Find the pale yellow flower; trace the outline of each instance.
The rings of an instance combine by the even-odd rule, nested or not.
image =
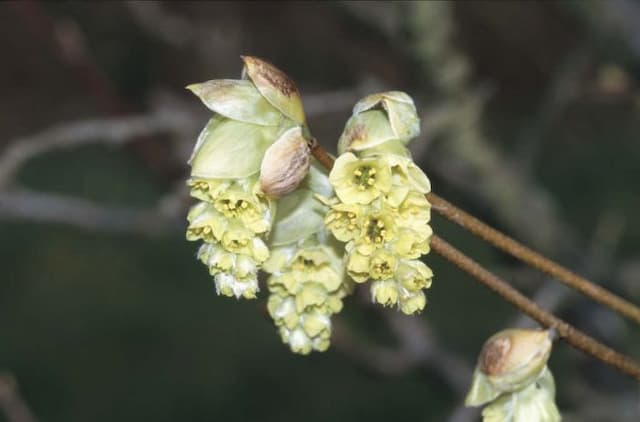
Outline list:
[[[426,296],[422,290],[414,291],[409,291],[405,289],[402,292],[399,298],[399,309],[407,315],[411,315],[416,313],[422,311],[426,305]]]
[[[369,265],[369,273],[371,278],[375,280],[383,280],[392,278],[396,272],[397,264],[397,260],[395,255],[389,251],[382,249],[375,252],[372,256]]]
[[[369,255],[377,249],[382,248],[389,242],[395,239],[396,235],[396,225],[393,213],[387,211],[371,213],[363,217],[362,228],[359,237],[355,239],[355,246],[358,251],[365,255]]]
[[[373,301],[380,304],[384,306],[392,306],[397,304],[399,297],[400,293],[397,284],[394,280],[391,279],[387,280],[379,280],[372,282],[371,287],[371,292]]]
[[[422,233],[417,232],[410,229],[399,229],[397,235],[395,238],[393,244],[394,249],[401,257],[409,259],[415,259],[420,257],[420,256],[428,253],[430,249],[429,242],[432,231],[428,224]]]
[[[337,196],[343,203],[350,204],[368,204],[377,198],[382,194],[389,192],[392,183],[391,170],[389,165],[384,157],[380,157],[360,159],[351,153],[345,153],[338,157],[330,174],[329,179],[335,190]]]
[[[238,219],[249,229],[255,233],[263,233],[268,231],[270,227],[270,219],[269,208],[267,204],[260,203],[256,197],[250,194],[236,190],[227,190],[217,195],[213,202],[215,209],[228,219]]]
[[[347,260],[347,271],[349,275],[352,279],[358,283],[362,283],[367,281],[370,277],[370,256],[364,255],[360,253],[356,250],[348,251]]]
[[[429,232],[426,228],[430,220],[431,212],[431,206],[429,202],[423,194],[412,190],[407,195],[403,201],[399,205],[397,209],[398,217],[398,225],[399,225],[413,229],[419,232]]]
[[[278,327],[282,340],[290,346],[291,350],[297,353],[306,354],[313,350],[322,351],[329,347],[331,328],[330,316],[342,310],[342,299],[350,290],[341,271],[342,262],[329,246],[318,244],[318,240],[311,240],[307,246],[298,246],[294,245],[275,249],[263,268],[272,273],[268,280],[270,295],[268,302],[268,310]]]
[[[190,195],[195,198],[207,202],[212,202],[217,197],[219,193],[225,190],[234,183],[233,181],[228,179],[213,179],[191,178],[187,181],[187,184],[190,188]]]
[[[205,202],[200,202],[191,208],[187,216],[189,223],[187,231],[187,240],[193,241],[201,239],[210,243],[220,241],[225,231],[228,224],[227,220],[221,215],[216,210],[212,205]]]
[[[361,232],[362,224],[362,206],[358,204],[346,204],[338,202],[332,205],[325,218],[325,224],[327,227],[338,240],[345,242],[352,240]]]
[[[433,274],[431,269],[422,262],[417,260],[402,260],[395,273],[396,280],[406,289],[410,291],[416,291],[429,288],[431,285]]]
[[[208,266],[210,273],[214,278],[217,294],[232,297],[243,297],[249,299],[255,298],[258,291],[257,274],[257,267],[253,258],[243,255],[228,252],[218,244],[212,243],[205,243],[199,248],[198,257],[204,264]]]

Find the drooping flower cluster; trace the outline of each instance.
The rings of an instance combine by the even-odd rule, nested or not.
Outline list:
[[[413,162],[405,144],[419,132],[417,113],[410,97],[400,92],[388,92],[367,97],[357,104],[339,142],[340,155],[336,161],[329,177],[336,196],[324,201],[330,208],[325,219],[326,226],[338,240],[345,242],[347,272],[358,284],[372,280],[370,288],[373,300],[385,306],[397,305],[403,313],[412,314],[423,309],[427,303],[423,289],[431,285],[432,271],[418,258],[429,252],[429,242],[432,232],[428,223],[430,219],[430,205],[424,195],[430,190],[429,180]]]
[[[188,212],[187,240],[202,241],[197,255],[213,277],[218,294],[231,297],[256,298],[259,288],[257,275],[260,268],[269,273],[267,284],[269,295],[267,306],[284,342],[296,353],[327,350],[330,342],[331,317],[342,309],[344,299],[352,290],[355,282],[370,280],[374,300],[385,305],[396,305],[408,315],[423,309],[427,300],[423,292],[431,283],[431,270],[418,259],[429,251],[430,227],[430,206],[424,195],[430,188],[429,181],[411,159],[405,144],[419,133],[419,123],[412,99],[402,92],[390,92],[369,96],[358,102],[339,142],[340,155],[328,177],[310,158],[310,138],[298,91],[286,75],[268,63],[252,57],[244,57],[243,80],[215,80],[188,86],[215,114],[200,135],[191,158],[190,193],[198,202]]]
[[[293,352],[307,354],[313,350],[324,351],[329,347],[331,331],[331,316],[342,309],[342,300],[350,291],[350,284],[346,279],[343,261],[341,257],[343,251],[339,244],[328,237],[322,218],[327,208],[315,198],[314,193],[331,195],[331,187],[325,175],[312,167],[307,181],[293,194],[281,200],[279,206],[284,211],[275,222],[271,245],[272,249],[270,258],[264,265],[264,270],[271,274],[267,282],[270,293],[268,301],[268,310],[279,330],[283,342],[288,343]]]
[[[270,229],[271,219],[271,205],[269,200],[255,190],[257,178],[255,176],[233,180],[210,180],[194,179],[190,181],[192,195],[202,201],[192,207],[188,215],[189,226],[187,230],[187,240],[203,240],[197,256],[209,269],[210,274],[214,277],[217,292],[222,295],[249,298],[255,298],[258,290],[257,269],[270,255],[262,236]]]
[[[197,256],[208,268],[214,279],[217,292],[222,295],[249,298],[255,298],[258,290],[257,271],[270,255],[265,241],[274,217],[274,201],[264,192],[260,171],[263,158],[271,149],[280,148],[283,142],[289,145],[292,139],[301,142],[305,121],[299,94],[293,83],[280,71],[267,63],[253,57],[244,57],[245,66],[243,74],[249,79],[237,80],[215,80],[188,86],[215,114],[199,136],[190,161],[192,169],[189,184],[192,196],[200,201],[190,209],[188,216],[187,240],[203,240]],[[308,169],[308,161],[300,161],[301,180]]]
[[[495,334],[485,344],[480,354],[474,374],[471,388],[465,400],[466,406],[477,406],[486,405],[482,412],[483,422],[559,422],[561,418],[555,402],[555,385],[553,377],[546,364],[550,355],[552,345],[549,331],[538,330],[508,329]]]

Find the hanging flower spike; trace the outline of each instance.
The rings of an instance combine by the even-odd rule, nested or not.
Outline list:
[[[471,388],[465,400],[466,406],[477,406],[486,405],[482,412],[483,422],[558,422],[561,418],[555,402],[555,386],[553,377],[546,364],[551,352],[552,344],[549,331],[540,330],[508,329],[495,334],[485,344],[480,354],[474,374]]]
[[[421,311],[426,305],[426,297],[423,290],[431,286],[432,271],[418,259],[429,251],[429,242],[432,232],[430,225],[430,205],[424,195],[431,190],[429,180],[412,160],[405,144],[419,133],[419,122],[413,102],[405,93],[393,91],[368,96],[357,103],[339,141],[339,155],[330,174],[329,179],[335,191],[335,197],[321,199],[329,208],[325,218],[325,225],[339,241],[345,242],[347,272],[354,281],[361,283],[371,280],[371,293],[373,301],[386,306],[397,306],[405,315]]]
[[[323,351],[329,347],[331,332],[331,316],[342,309],[342,300],[351,290],[351,285],[346,278],[342,257],[343,252],[339,243],[331,241],[324,226],[323,217],[327,209],[313,194],[332,195],[331,187],[326,176],[312,166],[306,181],[293,193],[280,201],[278,215],[275,222],[271,242],[272,254],[262,269],[271,274],[267,282],[270,293],[268,301],[268,310],[280,333],[282,339],[294,353],[307,354],[314,350]]]
[[[214,80],[187,86],[215,114],[199,136],[189,162],[192,176],[188,182],[192,196],[200,201],[188,213],[187,240],[204,241],[198,252],[198,259],[206,265],[214,279],[217,293],[224,296],[255,298],[258,291],[257,272],[270,255],[265,240],[271,229],[275,207],[274,198],[292,191],[305,176],[308,169],[308,148],[302,134],[306,131],[302,106],[298,91],[288,77],[273,66],[254,57],[243,57],[245,64],[243,80]],[[261,169],[264,155],[277,154],[283,161],[288,150],[296,151],[296,166],[286,186],[282,186],[282,178],[269,169]]]

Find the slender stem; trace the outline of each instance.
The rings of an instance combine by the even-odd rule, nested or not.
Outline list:
[[[628,357],[621,354],[606,346],[562,320],[549,313],[497,276],[486,269],[439,237],[435,235],[431,238],[431,249],[450,261],[488,287],[542,325],[556,330],[559,336],[574,347],[614,367],[624,373],[640,380],[640,366]]]
[[[561,319],[546,311],[501,279],[456,249],[438,236],[434,235],[431,240],[431,246],[433,250],[471,275],[477,280],[497,293],[506,300],[545,327],[556,329],[560,338],[580,350],[632,377],[640,380],[640,366],[631,359],[615,351],[582,332]],[[330,170],[333,166],[333,159],[318,143],[314,138],[309,143],[311,152],[318,162]],[[440,211],[446,201],[430,193],[429,198],[433,204],[436,197],[435,209]]]
[[[640,308],[628,301],[616,295],[585,278],[578,275],[564,267],[532,250],[462,210],[434,193],[430,193],[426,196],[432,204],[435,211],[491,244],[549,275],[598,302],[610,308],[635,322],[640,324]]]
[[[328,170],[332,169],[334,162],[334,160],[318,142],[316,138],[312,138],[308,143],[311,152],[318,162]]]

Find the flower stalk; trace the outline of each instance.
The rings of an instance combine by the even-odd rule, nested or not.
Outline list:
[[[431,192],[427,196],[434,210],[441,215],[501,250],[519,259],[529,265],[557,279],[561,282],[633,321],[640,324],[640,307],[618,296],[587,279],[578,275],[562,266],[525,246],[508,236],[502,233],[435,194]]]

